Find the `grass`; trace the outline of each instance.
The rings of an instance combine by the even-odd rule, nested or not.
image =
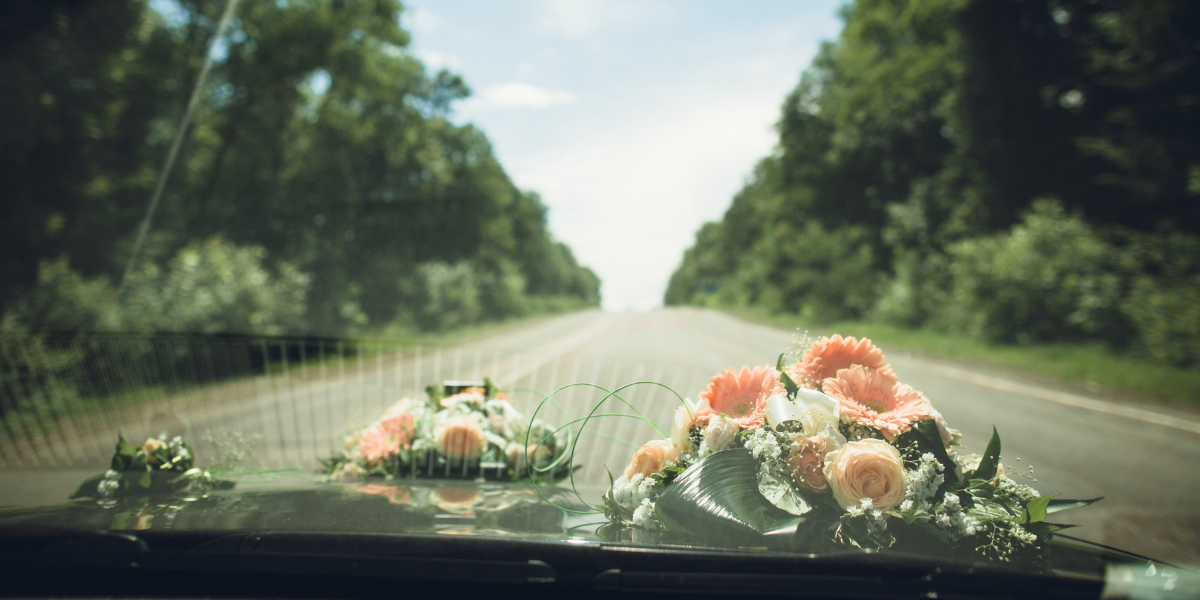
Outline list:
[[[992,344],[974,337],[922,329],[911,329],[875,322],[851,321],[820,325],[808,322],[796,315],[774,314],[750,310],[728,310],[730,314],[749,320],[778,327],[807,329],[816,335],[838,333],[849,336],[868,337],[887,351],[903,350],[949,360],[962,361],[1049,377],[1071,386],[1094,392],[1101,391],[1134,398],[1160,400],[1200,407],[1200,369],[1171,367],[1134,356],[1119,354],[1100,344],[1066,343],[1011,345]]]

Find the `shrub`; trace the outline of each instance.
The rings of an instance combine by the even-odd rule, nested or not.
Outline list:
[[[1182,366],[1200,363],[1200,238],[1178,232],[1170,233],[1136,235],[1123,254],[1125,266],[1131,273],[1130,291],[1122,304],[1123,309],[1137,329],[1139,350],[1151,358],[1164,363]]]
[[[1105,337],[1120,344],[1127,329],[1120,311],[1121,278],[1117,273],[1114,248],[1099,237],[1077,214],[1067,215],[1059,202],[1039,199],[1021,222],[1006,233],[965,240],[949,247],[954,303],[949,313],[956,328],[996,341],[1025,342],[1090,337]]]
[[[417,323],[423,330],[444,330],[469,324],[478,321],[482,313],[478,277],[474,268],[466,261],[451,264],[434,261],[418,265],[417,272],[420,286],[419,297],[415,312]]]
[[[263,265],[267,252],[260,247],[235,245],[218,236],[183,247],[163,268],[151,262],[144,263],[130,275],[123,304],[126,329],[158,332],[217,333],[252,333],[272,335],[303,331],[310,277],[287,263],[280,263],[273,274]]]

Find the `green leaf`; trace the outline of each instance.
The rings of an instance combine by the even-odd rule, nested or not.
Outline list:
[[[80,498],[95,498],[98,492],[97,490],[100,482],[104,480],[106,474],[102,473],[85,480],[78,486],[76,490],[67,497],[68,501]]]
[[[1039,537],[1047,537],[1055,532],[1075,527],[1075,525],[1065,524],[1058,524],[1043,521],[1022,525],[1023,528]]]
[[[150,471],[146,471],[136,482],[140,487],[147,489],[151,486],[152,482],[152,475]]]
[[[485,377],[484,379],[485,397],[487,398],[491,398],[496,394],[497,389],[493,382],[489,378]]]
[[[116,448],[116,453],[121,456],[132,457],[138,452],[139,447],[133,445],[126,441],[120,433],[119,438]]]
[[[763,535],[795,528],[804,519],[788,513],[773,505],[759,492],[757,479],[758,463],[745,448],[716,452],[695,463],[676,479],[659,498],[655,507],[662,523],[672,531],[694,532],[701,536],[714,538],[723,542],[762,539]]]
[[[995,427],[993,427],[993,435],[987,446],[978,468],[973,471],[968,477],[968,479],[981,479],[989,481],[995,478],[1001,454],[1001,440]]]
[[[759,472],[758,477],[758,490],[772,505],[792,515],[800,516],[809,512],[812,508],[809,504],[792,486],[790,482],[772,473]]]
[[[1047,508],[1050,502],[1057,494],[1049,496],[1043,496],[1033,499],[1025,506],[1024,513],[1024,523],[1032,523],[1044,521],[1047,516]]]
[[[799,388],[786,373],[781,371],[780,379],[786,390],[789,398],[794,397]]]
[[[1053,496],[1046,509],[1048,513],[1052,513],[1060,511],[1088,506],[1097,502],[1103,499],[1103,497],[1099,497],[1091,499],[1080,500],[1072,499],[1061,499]]]
[[[776,368],[777,371],[784,372],[785,363],[784,359],[786,354],[781,353],[778,358]]]

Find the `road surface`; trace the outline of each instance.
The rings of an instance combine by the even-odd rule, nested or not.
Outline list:
[[[796,348],[797,334],[698,309],[671,309],[639,313],[584,312],[550,318],[455,347],[394,351],[382,346],[343,360],[291,367],[283,372],[172,394],[150,407],[124,407],[102,418],[78,419],[59,434],[15,453],[10,448],[0,469],[0,505],[55,502],[70,491],[71,483],[104,466],[117,427],[135,440],[167,430],[188,434],[201,458],[218,452],[203,436],[233,430],[261,441],[252,447],[256,463],[266,466],[298,465],[309,471],[339,444],[345,433],[370,421],[399,397],[419,395],[424,386],[442,379],[490,377],[505,388],[549,391],[573,382],[591,382],[610,389],[635,381],[656,381],[694,400],[712,375],[729,366],[774,364],[778,354]],[[962,430],[967,451],[981,452],[995,425],[1003,439],[1003,463],[1010,472],[1031,472],[1038,490],[1075,498],[1106,497],[1098,505],[1062,514],[1061,520],[1083,526],[1068,533],[1165,560],[1200,566],[1200,419],[1050,388],[957,365],[892,351],[887,356],[901,380],[926,394],[954,428]],[[657,436],[651,427],[634,418],[609,418],[592,423],[581,439],[579,481],[590,494],[608,482],[606,470],[623,470],[632,450],[612,437],[638,444]],[[666,389],[643,383],[621,394],[647,417],[668,430],[678,399]],[[586,414],[605,394],[592,388],[574,387],[554,395],[566,415],[547,408],[545,420],[558,423]],[[531,392],[515,391],[513,396],[528,415],[540,397]],[[610,399],[605,413],[623,408]],[[47,471],[61,472],[59,479],[45,477]]]

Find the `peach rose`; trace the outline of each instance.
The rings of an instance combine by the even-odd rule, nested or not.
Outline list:
[[[848,443],[840,449],[829,453],[826,457],[823,472],[835,499],[844,508],[861,505],[862,499],[870,499],[873,507],[878,510],[890,510],[898,506],[903,499],[906,485],[906,474],[901,457],[895,448],[882,440],[867,439]]]
[[[163,441],[153,438],[148,438],[141,449],[147,456],[147,462],[152,466],[158,466],[158,462],[152,454],[156,451],[167,447]]]
[[[436,437],[436,444],[439,451],[451,458],[464,459],[476,459],[481,455],[486,446],[486,439],[482,430],[476,422],[469,418],[462,417],[451,420],[439,427]]]
[[[625,479],[631,479],[634,475],[639,473],[647,477],[659,472],[668,464],[673,462],[678,454],[678,450],[670,440],[652,440],[636,451],[624,473]]]
[[[799,443],[799,448],[789,455],[789,464],[792,469],[793,480],[800,486],[815,492],[824,493],[829,491],[829,485],[823,470],[827,456],[836,449],[837,444],[824,435],[817,435],[809,437],[798,436],[793,439]]]

